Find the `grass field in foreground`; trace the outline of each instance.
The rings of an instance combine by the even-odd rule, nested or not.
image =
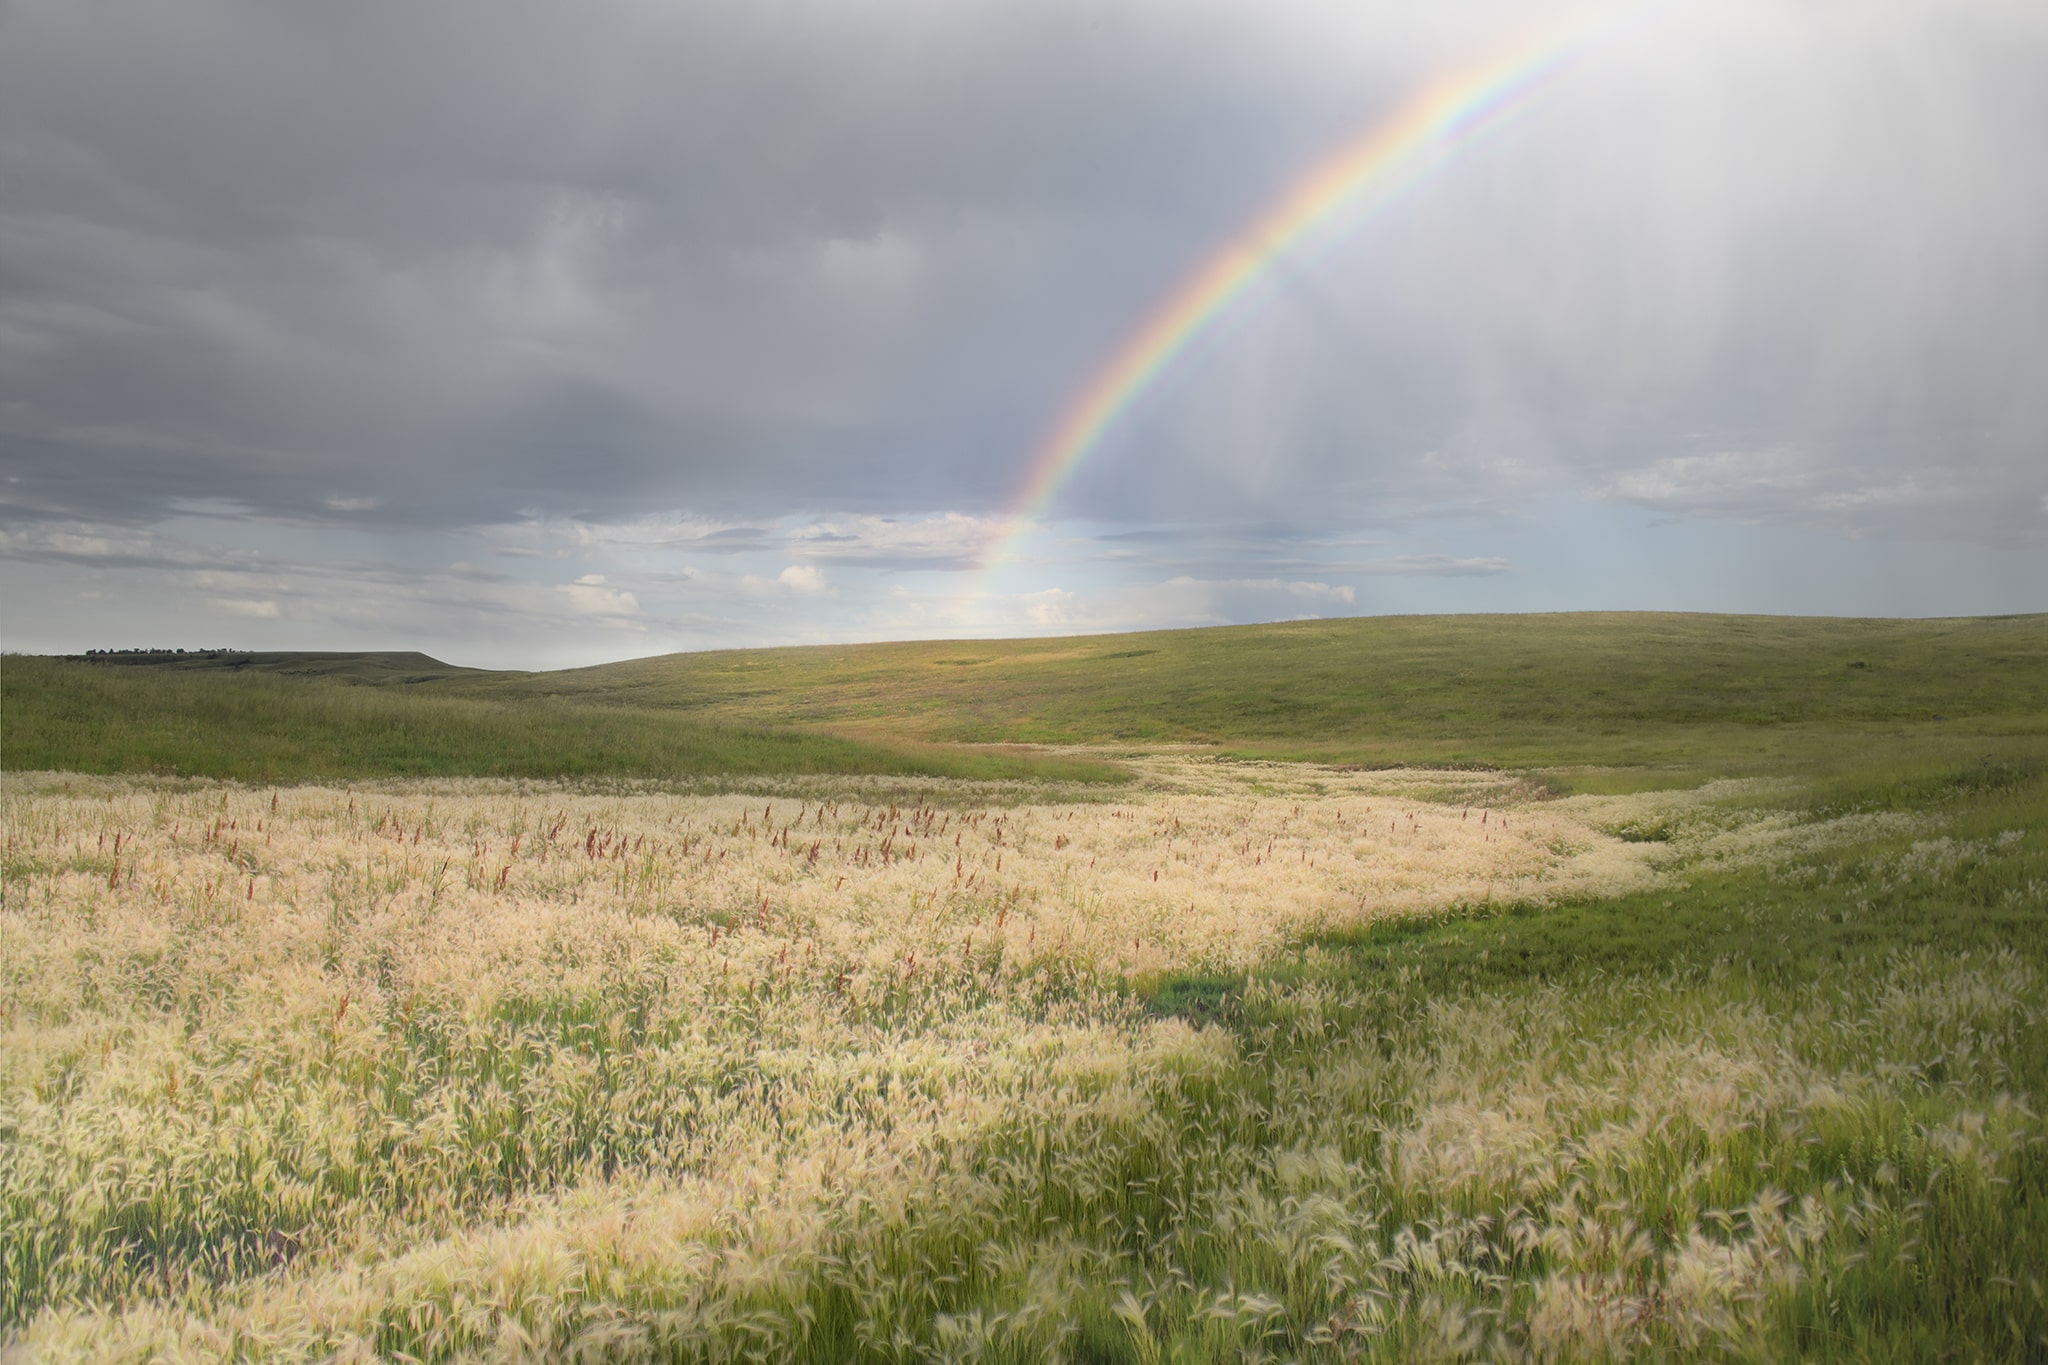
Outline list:
[[[0,1337],[30,1358],[516,1358],[1087,1361],[2037,1358],[2048,1346],[2048,1159],[2040,1113],[2048,1084],[2048,764],[2016,754],[1796,790],[1768,781],[1559,799],[1513,776],[1147,762],[1127,800],[972,807],[942,797],[897,808],[858,780],[800,797],[633,795],[443,781],[284,791],[69,776],[11,782],[0,930]]]
[[[1460,695],[1510,770],[1339,768],[1125,751],[1122,785],[822,773],[793,766],[701,784],[452,780],[478,716],[563,715],[522,763],[735,726],[808,723],[795,674],[738,701],[685,708],[602,688],[549,700],[518,676],[355,689],[297,679],[134,677],[138,692],[83,692],[64,744],[129,764],[142,738],[184,724],[183,755],[285,743],[312,718],[332,764],[360,765],[382,728],[421,726],[437,776],[274,788],[188,778],[7,773],[0,808],[0,1356],[30,1359],[1293,1360],[2043,1360],[2048,1346],[2048,743],[2030,619],[1901,625],[1885,686],[1742,719],[1732,683],[1686,701],[1675,644],[1632,674],[1645,700],[1594,699],[1584,735],[1553,715],[1578,674],[1563,645],[1498,696],[1474,682]],[[1245,643],[1189,708],[1246,721],[1231,743],[1286,747],[1341,714],[1340,690],[1307,688],[1295,739],[1262,737],[1258,651]],[[1029,712],[1091,734],[1111,703],[1061,699],[1066,660],[1025,682],[989,679],[993,718]],[[1758,698],[1796,698],[1819,671],[1785,629],[1747,653]],[[1429,704],[1331,742],[1346,756],[1441,750]],[[29,711],[8,657],[5,723],[61,713],[75,672],[52,664]],[[91,719],[126,705],[143,721],[95,742]],[[1624,653],[1612,622],[1581,621],[1600,650]],[[776,744],[845,743],[785,729]],[[1678,618],[1710,638],[1732,623]]]

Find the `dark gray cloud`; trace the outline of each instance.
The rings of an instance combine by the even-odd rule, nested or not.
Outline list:
[[[433,525],[496,520],[521,507],[617,513],[650,499],[709,506],[906,505],[884,473],[914,480],[924,505],[995,499],[1072,371],[1047,357],[1071,342],[1101,345],[1277,165],[1312,148],[1326,119],[1301,98],[1276,106],[1263,49],[1227,11],[1035,5],[693,6],[362,5],[313,10],[203,3],[188,7],[15,5],[0,23],[0,172],[6,184],[0,379],[16,506],[136,518],[171,496],[237,496],[276,513],[322,517],[342,498]]]
[[[391,586],[381,572],[465,584],[454,563],[508,566],[520,589],[404,600],[425,630],[434,604],[726,634],[754,599],[783,602],[804,636],[963,626],[1027,461],[1067,402],[1181,278],[1300,173],[1434,79],[1566,14],[1499,0],[1331,6],[1318,0],[877,0],[876,4],[366,3],[327,6],[15,0],[0,9],[0,561],[39,573],[216,572]],[[1082,530],[1016,561],[1076,598],[1019,598],[987,625],[1142,623],[1148,601],[1190,620],[1343,602],[1344,583],[1541,579],[1548,557],[1517,528],[1558,497],[1632,516],[2004,551],[2048,546],[2048,11],[2033,0],[1668,0],[1611,7],[1624,22],[1503,127],[1352,229],[1283,259],[1224,326],[1134,403],[1052,508]],[[1088,607],[1082,569],[1120,572],[1118,606]],[[287,621],[293,597],[236,590],[219,601],[271,603]]]

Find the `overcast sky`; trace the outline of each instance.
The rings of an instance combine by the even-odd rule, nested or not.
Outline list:
[[[1387,612],[1629,608],[1909,615],[2048,610],[2048,5],[2038,0],[1686,0],[1605,7],[1617,19],[1482,139],[1448,152],[1402,194],[1284,260],[1137,401],[1003,559],[991,563],[1032,456],[1073,400],[1178,283],[1317,164],[1438,80],[1579,12],[1523,0],[926,0],[235,3],[0,0],[0,643],[14,651],[136,645],[423,649],[458,663],[539,667],[728,645],[1108,630]]]

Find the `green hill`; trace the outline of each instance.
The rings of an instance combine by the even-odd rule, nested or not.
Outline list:
[[[448,681],[466,670],[433,671],[412,666],[422,655],[311,655],[324,671],[306,666],[302,654],[283,667],[213,667],[173,661],[156,666],[12,655],[0,659],[0,769],[162,774],[268,782],[412,776],[658,779],[852,774],[1090,783],[1122,779],[1122,769],[1097,761],[993,749],[970,749],[906,742],[883,744],[790,728],[709,719],[675,710],[522,696],[454,693]]]
[[[362,684],[419,683],[477,674],[483,671],[451,665],[418,651],[345,652],[329,651],[258,652],[223,650],[198,650],[182,652],[157,650],[66,656],[68,661],[108,667],[150,668],[183,673],[264,673],[300,677],[315,677]]]
[[[705,718],[957,743],[1202,744],[1238,752],[1350,762],[1627,763],[1808,753],[1857,735],[1991,729],[2041,733],[2048,716],[2048,615],[1927,620],[1804,618],[1657,613],[1582,613],[1361,618],[1057,639],[899,643],[678,654],[544,674],[481,676],[455,684],[464,691],[682,710]]]
[[[988,750],[1000,745],[1205,746],[1227,754],[1357,764],[1814,768],[1882,747],[1893,761],[1920,745],[1941,753],[2048,740],[2048,615],[1922,620],[1802,618],[1650,612],[1365,618],[1053,639],[919,642],[688,653],[540,674],[459,669],[418,653],[99,655],[84,661],[9,657],[0,672],[0,754],[7,766],[264,776],[474,772],[528,775],[855,771],[998,776],[1109,775],[1105,766]]]

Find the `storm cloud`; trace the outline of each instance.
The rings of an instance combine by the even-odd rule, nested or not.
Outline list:
[[[1006,534],[1029,460],[1068,403],[1179,280],[1320,159],[1437,80],[1565,16],[1516,5],[876,0],[876,4],[101,4],[15,1],[0,9],[0,559],[10,648],[142,643],[129,635],[439,646],[491,661],[553,662],[706,644],[1177,624],[1358,610],[1637,605],[1888,611],[2026,609],[2048,571],[2048,10],[2028,0],[1632,4],[1498,128],[1347,231],[1279,262],[1236,312],[1132,405],[1028,534]],[[1765,544],[1805,575],[1777,592],[1714,564]],[[1872,596],[1870,562],[1903,556],[1924,568],[1910,593]],[[1616,599],[1612,569],[1638,555],[1645,571],[1618,581],[1686,585],[1667,602]],[[561,643],[541,652],[506,637],[522,617]]]

